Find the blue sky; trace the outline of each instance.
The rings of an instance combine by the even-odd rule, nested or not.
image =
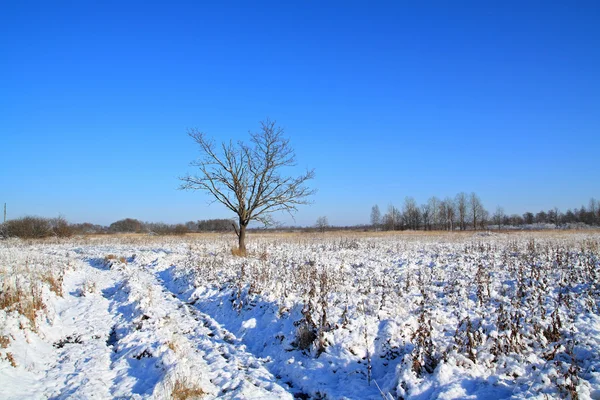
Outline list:
[[[26,215],[65,216],[71,221],[108,224],[123,217],[172,222],[231,216],[202,193],[178,191],[178,177],[194,170],[187,165],[199,154],[185,130],[194,126],[218,140],[243,139],[268,116],[286,129],[301,168],[316,168],[314,204],[296,214],[296,224],[311,224],[323,214],[334,224],[367,223],[372,204],[401,206],[406,196],[413,196],[420,204],[433,195],[443,198],[461,191],[478,193],[489,211],[501,204],[507,213],[577,207],[600,195],[600,132],[600,6],[594,1],[468,2],[328,2],[306,1],[276,2],[47,2],[2,2],[0,17],[0,202],[8,202],[9,218]],[[283,223],[294,222],[287,216],[276,216]]]

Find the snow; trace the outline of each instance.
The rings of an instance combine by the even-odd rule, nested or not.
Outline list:
[[[231,256],[232,238],[227,236],[116,238],[78,238],[65,241],[25,242],[14,240],[0,242],[0,272],[3,294],[16,287],[38,290],[42,303],[33,322],[10,306],[0,310],[0,398],[7,399],[169,398],[177,381],[202,390],[204,398],[254,399],[317,398],[346,399],[442,399],[567,398],[576,392],[580,398],[600,398],[600,236],[596,233],[523,233],[504,235],[332,235],[251,235],[249,258]],[[61,294],[51,283],[50,275],[60,280]]]

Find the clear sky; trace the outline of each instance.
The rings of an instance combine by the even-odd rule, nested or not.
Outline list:
[[[596,1],[426,1],[422,2],[220,1],[159,2],[107,1],[1,1],[0,14],[0,202],[8,203],[9,219],[31,214],[52,217],[61,214],[71,221],[108,224],[125,216],[148,221],[174,222],[232,216],[202,193],[178,191],[178,177],[194,170],[187,164],[199,154],[185,130],[194,126],[218,140],[245,139],[249,130],[257,130],[259,121],[269,116],[283,126],[296,152],[300,168],[316,168],[314,205],[302,208],[296,217],[296,224],[312,224],[323,214],[334,224],[368,223],[370,210],[373,204],[402,206],[405,196],[413,196],[420,204],[433,195],[443,198],[461,191],[478,193],[490,212],[501,204],[507,213],[577,207],[600,195],[600,3]],[[289,217],[277,216],[284,224],[293,222]]]

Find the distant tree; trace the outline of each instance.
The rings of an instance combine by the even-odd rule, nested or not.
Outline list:
[[[494,225],[496,225],[498,230],[500,230],[504,219],[505,218],[505,214],[504,210],[501,206],[497,206],[496,210],[494,213],[492,218],[493,220]]]
[[[539,212],[535,214],[535,222],[539,224],[548,222],[548,215],[546,212],[542,211]]]
[[[439,208],[440,201],[437,197],[433,196],[428,199],[428,208],[429,208],[431,224],[433,229],[440,229],[440,223],[441,225],[440,216],[440,206]]]
[[[430,207],[428,203],[427,203],[420,205],[420,210],[421,218],[424,230],[431,230],[431,212]]]
[[[456,216],[454,203],[452,199],[447,197],[442,201],[440,203],[440,213],[443,219],[444,229],[450,231],[454,231],[455,216]]]
[[[469,197],[469,206],[472,218],[471,219],[473,225],[473,229],[476,230],[478,227],[478,222],[483,220],[485,212],[481,201],[477,195],[473,191]]]
[[[589,202],[588,210],[591,215],[590,220],[589,224],[596,225],[600,223],[600,203],[595,198],[591,198]]]
[[[371,210],[370,220],[372,225],[373,229],[378,230],[381,223],[381,213],[379,208],[378,205],[374,205]]]
[[[575,210],[574,212],[576,221],[580,223],[584,223],[590,225],[594,224],[593,223],[592,218],[592,214],[583,206],[581,206],[579,210]]]
[[[405,198],[403,213],[403,217],[405,225],[408,229],[414,230],[418,230],[420,225],[420,221],[421,217],[419,208],[414,198],[409,196]]]
[[[564,213],[564,217],[563,222],[566,223],[575,223],[579,222],[579,219],[577,215],[570,209],[569,209]]]
[[[463,192],[461,192],[456,195],[455,202],[458,221],[460,230],[465,230],[466,228],[467,210],[468,206],[468,202],[467,195]]]
[[[320,232],[324,233],[329,226],[328,220],[326,216],[322,216],[317,218],[316,225],[315,225],[319,230]]]
[[[383,224],[386,230],[395,230],[400,229],[400,225],[402,216],[399,210],[390,204],[388,207],[388,212],[384,215],[383,220]]]
[[[480,229],[483,230],[487,229],[488,221],[489,223],[490,214],[486,209],[482,207],[481,212],[480,210],[479,225]]]
[[[523,217],[524,223],[530,225],[534,223],[535,219],[533,213],[529,212],[525,212],[523,215]]]
[[[522,217],[520,215],[516,214],[511,214],[509,218],[509,224],[514,227],[520,226],[523,225],[524,221]]]
[[[189,232],[197,232],[198,230],[198,226],[197,222],[191,221],[189,221],[184,224]]]
[[[307,199],[316,192],[305,186],[306,182],[314,177],[314,170],[310,170],[297,177],[289,177],[281,174],[283,168],[296,165],[294,152],[284,134],[284,129],[276,126],[275,121],[262,120],[259,133],[251,133],[251,146],[240,142],[235,146],[233,142],[223,143],[219,148],[200,131],[193,129],[188,131],[189,136],[199,145],[201,156],[199,160],[192,162],[193,166],[198,167],[199,171],[198,175],[187,175],[181,178],[181,189],[206,191],[212,195],[215,200],[223,204],[237,216],[239,227],[235,229],[238,239],[239,250],[242,254],[246,252],[246,228],[251,221],[258,221],[266,226],[272,223],[272,212],[285,211],[291,214],[297,210],[297,206],[310,203]]]
[[[557,227],[558,227],[560,223],[560,216],[558,208],[554,208],[548,211],[547,216],[548,214],[548,222],[554,224],[556,228]]]

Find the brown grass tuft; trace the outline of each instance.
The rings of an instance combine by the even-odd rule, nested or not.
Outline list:
[[[63,295],[63,282],[64,278],[63,274],[59,274],[56,278],[51,272],[47,271],[47,272],[41,275],[41,280],[46,283],[50,286],[50,290],[54,292],[57,296],[62,297]]]
[[[264,251],[260,253],[258,257],[260,261],[261,261],[265,262],[269,260],[268,259],[269,255],[267,251]]]
[[[13,368],[16,368],[17,366],[16,362],[12,353],[8,352],[6,354],[6,358],[7,360]]]
[[[178,349],[176,345],[173,341],[169,341],[168,343],[167,341],[167,347],[175,353],[177,353]]]
[[[12,286],[9,282],[5,281],[0,294],[0,309],[4,309],[10,311],[16,311],[27,318],[31,322],[31,327],[34,331],[37,330],[36,320],[37,312],[46,309],[46,307],[42,300],[42,294],[40,284],[32,284],[28,287],[17,281]]]
[[[233,256],[240,257],[246,257],[247,255],[246,251],[242,250],[238,247],[234,247],[231,249],[231,253]]]
[[[171,398],[175,400],[187,400],[191,399],[200,398],[206,394],[201,387],[186,378],[177,378],[174,383],[171,393]]]

